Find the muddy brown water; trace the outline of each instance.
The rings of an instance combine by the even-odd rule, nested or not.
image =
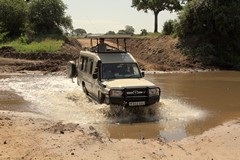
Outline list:
[[[132,138],[136,139],[145,138],[154,138],[163,137],[166,141],[173,140],[178,140],[188,136],[200,134],[227,121],[235,119],[240,117],[240,72],[219,71],[215,72],[174,73],[147,74],[146,78],[162,88],[161,102],[149,108],[131,109],[123,109],[119,107],[95,104],[85,96],[80,87],[64,76],[36,75],[14,76],[0,76],[0,110],[19,112],[33,112],[36,114],[44,115],[49,118],[67,123],[78,123],[84,125],[94,125],[102,133],[112,138],[122,139],[123,138]]]

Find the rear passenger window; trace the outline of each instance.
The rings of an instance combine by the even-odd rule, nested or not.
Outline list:
[[[93,60],[90,60],[90,65],[89,74],[92,74],[93,70]]]
[[[80,63],[79,66],[81,71],[83,71],[85,62],[84,58],[85,60],[85,57],[81,57],[80,59]]]
[[[90,59],[87,57],[82,56],[79,61],[79,69],[84,72],[91,74],[93,73],[94,60],[92,59]]]
[[[88,58],[86,56],[84,61],[85,61],[84,67],[84,71],[87,72],[88,66]]]

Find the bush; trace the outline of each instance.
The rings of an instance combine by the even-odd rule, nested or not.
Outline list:
[[[240,0],[231,0],[227,1],[219,0],[221,1],[203,0],[192,0],[185,6],[179,17],[180,21],[176,30],[181,42],[184,47],[192,49],[192,55],[206,57],[206,58],[210,55],[216,57],[221,65],[224,63],[236,63],[234,59],[239,59],[240,55],[240,29]]]
[[[171,35],[174,31],[174,21],[173,20],[169,20],[165,22],[163,26],[162,34],[167,35]]]
[[[31,42],[31,40],[25,35],[21,34],[20,38],[19,36],[19,41],[24,44],[30,44]]]
[[[4,33],[0,33],[0,43],[2,43],[6,42],[7,38],[6,35],[8,35],[8,32],[2,32]]]
[[[146,29],[141,29],[141,31],[140,35],[142,36],[146,36],[148,33]]]

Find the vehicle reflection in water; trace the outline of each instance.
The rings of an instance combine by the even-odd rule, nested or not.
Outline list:
[[[27,112],[31,110],[52,119],[56,121],[62,121],[66,123],[78,123],[82,125],[95,125],[98,130],[112,138],[135,138],[139,139],[144,138],[154,138],[163,137],[166,141],[173,140],[178,140],[187,136],[199,134],[226,121],[238,118],[240,117],[240,103],[239,99],[240,91],[240,72],[201,72],[197,73],[176,73],[150,74],[146,75],[146,78],[162,88],[162,94],[160,102],[154,106],[137,109],[131,109],[112,108],[109,106],[96,104],[87,98],[81,90],[79,86],[63,76],[23,76],[1,77],[0,82],[0,109]]]

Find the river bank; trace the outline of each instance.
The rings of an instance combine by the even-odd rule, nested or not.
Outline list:
[[[142,70],[149,71],[155,70],[166,71],[171,71],[186,70],[190,69],[195,70],[202,69],[200,70],[210,69],[214,69],[214,67],[204,66],[200,62],[182,54],[180,49],[177,46],[177,39],[174,39],[168,36],[161,36],[163,37],[152,38],[136,39],[138,38],[129,39],[127,43],[129,51],[134,57],[138,62]],[[65,43],[63,43],[61,49],[56,53],[38,52],[40,53],[19,53],[13,48],[7,46],[0,48],[0,73],[11,73],[18,72],[33,71],[54,72],[65,71],[67,62],[71,60],[75,60],[79,55],[80,50],[83,48],[89,47],[90,39],[75,39],[67,39]]]
[[[93,126],[89,126],[78,124],[64,124],[60,122],[56,122],[48,119],[37,114],[29,113],[23,113],[4,111],[0,111],[0,159],[160,159],[177,160],[181,159],[185,160],[200,159],[236,160],[240,155],[239,151],[240,137],[240,119],[229,122],[203,133],[202,135],[186,138],[180,141],[172,141],[167,143],[162,139],[137,139],[139,140],[127,139],[118,140],[108,138],[97,131]]]

